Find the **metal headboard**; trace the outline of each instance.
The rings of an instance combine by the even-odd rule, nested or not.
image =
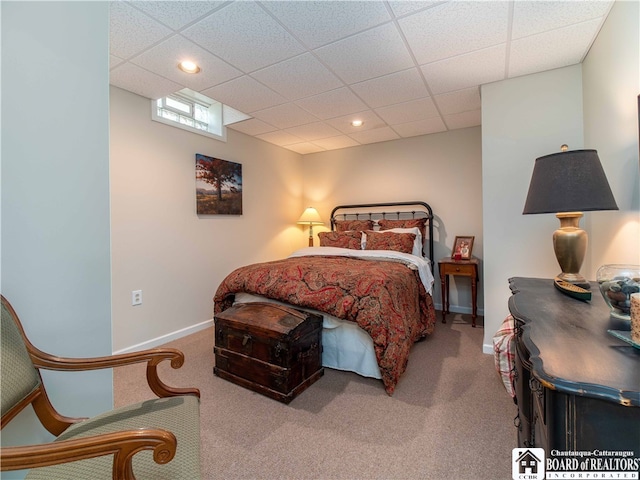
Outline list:
[[[428,246],[428,255],[433,271],[434,265],[433,211],[430,205],[421,201],[412,201],[408,202],[379,203],[367,204],[342,205],[334,207],[331,213],[331,230],[335,230],[335,224],[336,220],[345,220],[349,219],[360,220],[398,219],[421,218],[427,218],[426,227],[428,233],[423,241]],[[403,207],[399,209],[387,210],[393,207]]]

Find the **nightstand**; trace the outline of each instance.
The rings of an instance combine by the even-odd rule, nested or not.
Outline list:
[[[443,306],[442,319],[442,323],[446,323],[446,316],[449,312],[449,275],[469,277],[471,281],[472,297],[472,327],[476,327],[477,309],[477,284],[479,280],[478,271],[478,261],[475,257],[468,260],[457,260],[447,257],[439,260],[439,271],[441,283],[441,289]]]

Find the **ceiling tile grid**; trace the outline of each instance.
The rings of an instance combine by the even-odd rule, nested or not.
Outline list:
[[[304,52],[304,47],[256,3],[247,1],[238,1],[217,10],[197,23],[184,30],[183,34],[195,43],[200,45],[246,73],[265,67]]]
[[[202,91],[203,94],[230,106],[244,113],[248,113],[286,103],[286,99],[254,79],[247,75],[245,75],[222,84]]]
[[[326,150],[332,150],[346,148],[356,146],[361,144],[346,135],[341,136],[332,137],[313,141],[312,143]]]
[[[310,97],[296,101],[295,104],[301,107],[321,119],[327,119],[347,114],[350,112],[358,112],[366,109],[368,107],[349,89],[345,87],[339,89],[333,90]]]
[[[129,3],[121,2],[110,2],[110,54],[114,55],[122,59],[126,59],[137,54],[172,33],[170,29],[134,8]]]
[[[384,107],[375,109],[375,113],[390,125],[394,125],[421,120],[434,117],[439,117],[440,115],[432,98],[427,98],[418,100]]]
[[[415,54],[417,62],[422,65],[482,49],[506,42],[508,30],[508,22],[509,2],[503,1],[451,1],[399,20],[399,25],[406,36],[410,47]]]
[[[372,108],[396,104],[429,96],[429,93],[419,71],[412,67],[411,69],[398,72],[351,85],[351,89],[364,101]]]
[[[242,72],[180,35],[174,35],[132,59],[131,63],[161,75],[166,78],[181,84],[195,91],[201,91],[223,83],[237,77],[242,76]],[[193,75],[184,72],[176,67],[184,58],[189,58],[200,66],[203,71],[210,72],[206,75]]]
[[[538,1],[534,0],[440,1],[344,1],[340,0],[308,1],[134,1],[110,1],[110,84],[154,100],[186,87],[207,95],[253,117],[228,127],[302,154],[306,154],[481,125],[480,85],[582,62],[613,5],[613,0]],[[195,76],[179,71],[177,63],[186,59],[197,62],[202,70]],[[357,117],[365,122],[360,128],[349,123]]]
[[[361,131],[379,128],[385,126],[385,122],[372,110],[366,110],[339,117],[329,119],[325,122],[345,134],[355,133]],[[350,124],[354,120],[359,120],[363,122],[361,126],[357,127]]]
[[[142,1],[130,2],[133,6],[172,29],[177,30],[183,27],[225,5],[228,1],[210,1],[176,0],[168,1]]]
[[[295,100],[311,96],[344,86],[343,82],[328,69],[311,53],[306,53],[252,73],[253,78],[272,89],[289,100]]]
[[[286,129],[296,126],[308,124],[317,121],[317,118],[315,117],[307,111],[295,104],[287,103],[286,104],[280,105],[263,110],[252,112],[253,116],[277,127],[281,129]]]
[[[415,65],[398,29],[391,22],[383,25],[314,50],[315,54],[332,68],[335,73],[348,84],[362,81],[409,68]]]
[[[448,130],[441,117],[433,117],[433,118],[399,124],[393,126],[393,128],[401,137],[408,137],[442,132]]]
[[[360,1],[282,1],[264,2],[263,6],[309,49],[314,49],[392,20],[383,2]]]

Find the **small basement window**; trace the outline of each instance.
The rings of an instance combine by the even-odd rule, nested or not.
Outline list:
[[[152,119],[159,122],[199,134],[211,137],[219,140],[226,141],[226,125],[245,120],[251,117],[230,107],[190,89],[184,89],[165,97],[152,101]]]

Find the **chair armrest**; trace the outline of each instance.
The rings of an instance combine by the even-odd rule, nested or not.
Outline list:
[[[164,397],[184,395],[194,395],[200,398],[200,391],[195,388],[179,388],[169,387],[160,380],[156,366],[165,360],[170,360],[172,369],[179,369],[184,363],[184,355],[180,350],[169,348],[158,348],[116,355],[90,358],[76,358],[60,357],[48,354],[32,346],[28,349],[35,367],[51,370],[66,371],[79,371],[112,368],[140,363],[147,363],[146,377],[150,388],[158,397]]]
[[[112,479],[117,480],[135,480],[132,467],[132,457],[138,452],[144,450],[153,450],[154,461],[159,464],[166,464],[174,458],[176,451],[176,438],[172,433],[165,430],[153,429],[139,429],[112,433],[29,446],[5,447],[0,448],[0,463],[2,471],[7,471],[55,465],[107,455],[114,454]]]

